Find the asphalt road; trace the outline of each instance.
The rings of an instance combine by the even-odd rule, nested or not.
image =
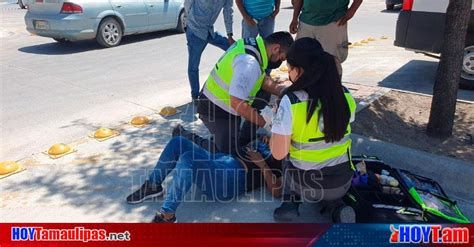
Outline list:
[[[152,112],[167,104],[180,105],[189,101],[189,90],[186,71],[187,61],[186,39],[184,35],[169,31],[126,37],[120,46],[112,49],[102,49],[93,41],[86,41],[65,45],[58,44],[51,39],[33,36],[25,31],[23,17],[26,12],[10,1],[0,4],[1,21],[0,26],[0,70],[1,74],[0,103],[0,160],[17,160],[34,153],[40,152],[57,142],[70,142],[101,126],[108,127],[118,125],[120,121],[126,121],[136,114]],[[379,85],[429,93],[436,68],[436,60],[397,48],[395,57],[388,57],[369,49],[356,51],[344,65],[345,75],[343,80],[368,85]],[[384,11],[384,2],[380,0],[366,0],[357,14],[349,23],[350,41],[357,41],[369,37],[394,36],[397,11],[389,12]],[[201,62],[201,78],[205,77],[221,53],[216,47],[208,46],[203,54]],[[276,30],[287,30],[292,13],[289,1],[283,1],[281,13],[277,18]],[[235,8],[234,31],[236,38],[240,36],[240,15]],[[470,92],[461,92],[460,97],[469,100],[474,100],[474,95]],[[225,31],[221,16],[216,25],[216,30]],[[394,48],[390,46],[393,41],[387,40],[385,52],[391,52]],[[366,56],[378,59],[377,64],[367,60]],[[394,75],[401,76],[406,83],[402,83]],[[408,63],[411,67],[407,70],[403,70]],[[420,80],[419,68],[423,69]],[[418,80],[423,82],[417,87]]]

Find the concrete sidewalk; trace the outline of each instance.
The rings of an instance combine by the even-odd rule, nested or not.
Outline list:
[[[49,159],[46,155],[40,153],[24,158],[18,162],[28,170],[0,180],[0,219],[5,222],[147,222],[151,220],[155,211],[160,208],[161,200],[147,202],[137,205],[128,205],[125,201],[125,197],[140,186],[149,169],[153,168],[163,148],[171,137],[170,133],[173,125],[181,123],[188,129],[205,136],[209,133],[195,115],[190,104],[180,107],[181,114],[166,119],[157,114],[150,114],[153,123],[142,128],[136,128],[123,121],[115,127],[122,135],[104,142],[98,142],[87,137],[77,140],[71,144],[78,152],[56,160]],[[470,174],[474,174],[472,164],[382,142],[354,135],[354,154],[376,155],[393,166],[405,168],[439,181],[449,195],[458,200],[463,213],[470,218],[474,218],[474,199],[468,188],[472,188],[472,180],[468,179]],[[281,204],[278,199],[274,199],[264,190],[258,190],[231,202],[190,202],[182,203],[177,213],[179,222],[273,222],[272,211]],[[359,104],[384,93],[386,89],[346,84],[352,91]],[[300,222],[330,222],[329,218],[318,214],[318,205],[305,203],[301,210]],[[198,201],[199,192],[187,194]]]

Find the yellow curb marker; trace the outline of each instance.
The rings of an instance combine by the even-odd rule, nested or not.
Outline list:
[[[382,36],[383,37],[379,38],[385,40],[389,38],[386,36]]]
[[[12,175],[26,170],[26,169],[22,167],[17,163],[13,161],[3,161],[5,162],[0,162],[0,179],[2,179]]]
[[[376,39],[372,37],[370,37],[369,36],[368,41],[372,42],[377,40]]]
[[[109,129],[110,128],[100,128],[93,133],[88,136],[95,139],[98,141],[102,142],[117,136],[121,134],[118,131]]]
[[[144,116],[135,116],[130,122],[130,124],[134,126],[139,128],[149,124],[151,120],[148,117]]]
[[[166,117],[172,116],[180,112],[180,110],[179,112],[176,108],[169,106],[165,106],[167,107],[162,108],[159,113],[161,116]]]
[[[362,40],[361,43],[364,44],[368,44],[369,43],[368,40]]]
[[[55,159],[59,158],[72,153],[78,151],[72,148],[68,145],[61,143],[58,144],[53,144],[55,145],[51,146],[49,150],[42,152],[45,154],[49,156],[50,158]]]

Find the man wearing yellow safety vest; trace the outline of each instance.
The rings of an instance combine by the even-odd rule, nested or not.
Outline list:
[[[261,127],[269,128],[271,119],[264,119],[257,110],[251,107],[254,98],[261,89],[276,95],[280,95],[283,86],[272,81],[270,77],[266,75],[265,71],[270,65],[280,63],[286,59],[286,54],[293,41],[292,35],[287,32],[275,32],[264,39],[260,37],[254,38],[242,39],[233,44],[219,60],[211,72],[201,92],[197,110],[199,117],[213,135],[217,151],[225,153],[236,154],[239,145],[238,137],[240,129],[241,117]]]
[[[356,104],[349,91],[342,86],[341,82],[333,56],[323,50],[319,42],[311,38],[302,38],[295,41],[288,53],[288,61],[289,77],[293,84],[284,91],[272,124],[272,135],[270,139],[270,149],[274,158],[278,160],[285,159],[284,166],[283,204],[274,211],[274,218],[279,221],[291,221],[299,215],[298,208],[302,199],[309,201],[323,202],[325,207],[331,212],[334,221],[344,223],[355,222],[355,212],[351,207],[344,205],[341,199],[350,188],[353,174],[353,168],[350,155],[351,141],[350,135],[351,129],[350,124],[354,119]]]

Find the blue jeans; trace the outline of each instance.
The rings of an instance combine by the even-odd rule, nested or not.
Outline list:
[[[152,173],[149,177],[148,181],[157,185],[160,185],[168,174],[172,172],[173,178],[171,184],[167,189],[167,193],[162,208],[163,212],[174,213],[193,183],[209,198],[221,200],[229,200],[245,191],[245,180],[246,176],[245,171],[241,164],[238,160],[227,154],[217,153],[211,153],[200,147],[184,137],[178,136],[170,140],[163,151]]]
[[[202,54],[204,50],[208,43],[220,48],[225,51],[229,48],[229,44],[228,39],[217,32],[214,33],[214,35],[208,34],[207,40],[203,40],[192,33],[192,31],[188,28],[186,31],[187,44],[188,48],[188,77],[191,89],[191,96],[196,99],[199,95],[200,88],[199,75],[199,66]]]
[[[242,19],[242,38],[253,38],[257,37],[258,33],[260,36],[264,38],[268,36],[274,32],[275,23],[275,19],[271,16],[267,16],[269,17],[264,18],[261,20],[257,21],[257,25],[253,26],[248,25],[246,21]]]

